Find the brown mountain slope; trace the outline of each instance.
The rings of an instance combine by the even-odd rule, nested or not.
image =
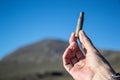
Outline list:
[[[64,51],[68,45],[68,42],[63,41],[61,40],[48,39],[26,46],[23,47],[18,49],[4,58],[3,59],[0,63],[0,80],[72,80],[70,76],[67,74],[62,65],[62,55]],[[120,72],[120,53],[119,51],[104,50],[100,50],[100,51],[109,61],[117,72]]]
[[[120,72],[120,51],[116,51],[108,50],[100,50],[100,51],[102,54],[110,63],[117,72]]]
[[[45,39],[47,40],[43,40],[34,44],[29,45],[21,48],[15,51],[9,55],[2,59],[4,60],[1,60],[8,63],[11,62],[9,63],[14,62],[22,63],[29,62],[33,62],[37,63],[35,62],[39,63],[43,61],[49,60],[53,60],[59,58],[61,57],[59,56],[61,56],[68,45],[68,43],[64,41],[60,40],[59,40]]]

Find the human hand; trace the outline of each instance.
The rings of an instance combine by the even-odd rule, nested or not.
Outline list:
[[[75,33],[72,33],[71,38],[70,36],[69,44],[70,44],[66,50],[65,51],[63,55],[63,64],[65,68],[69,73],[75,80],[108,80],[113,73],[115,73],[114,71],[108,62],[98,51],[93,45],[89,38],[88,38],[82,30],[80,30],[79,35],[80,41],[82,45],[83,50],[84,48],[85,55],[86,56],[84,56],[77,43],[77,38],[75,37]]]

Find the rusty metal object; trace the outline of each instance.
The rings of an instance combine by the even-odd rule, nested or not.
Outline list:
[[[76,29],[75,36],[78,37],[79,37],[79,31],[82,30],[83,23],[84,19],[84,12],[80,12],[80,16],[79,16]]]

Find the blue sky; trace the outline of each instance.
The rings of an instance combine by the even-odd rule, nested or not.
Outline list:
[[[0,0],[0,50],[0,59],[17,49],[23,46],[48,38],[59,39],[68,41],[69,38],[71,33],[75,31],[78,17],[79,16],[79,12],[84,11],[85,13],[84,30],[91,39],[96,47],[99,48],[103,49],[120,50],[120,23],[120,0]]]

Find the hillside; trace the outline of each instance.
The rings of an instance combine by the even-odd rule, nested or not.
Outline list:
[[[62,58],[59,56],[61,56],[68,45],[68,43],[64,41],[59,40],[45,39],[47,40],[43,40],[34,44],[33,44],[26,46],[22,47],[19,49],[18,49],[9,55],[2,59],[4,60],[1,61],[8,63],[16,62],[17,63],[24,63],[29,62],[40,63],[44,61],[50,60],[50,61],[55,59]]]
[[[67,42],[60,40],[50,39],[46,39],[39,42],[22,47],[18,49],[12,53],[8,55],[4,58],[3,59],[0,63],[0,80],[73,80],[66,72],[63,67],[62,64],[62,55],[64,51],[68,45],[68,42]],[[120,67],[119,69],[120,64],[119,59],[120,61],[120,52],[118,51],[104,50],[100,50],[100,51],[110,62],[113,66],[116,71],[120,72]]]

